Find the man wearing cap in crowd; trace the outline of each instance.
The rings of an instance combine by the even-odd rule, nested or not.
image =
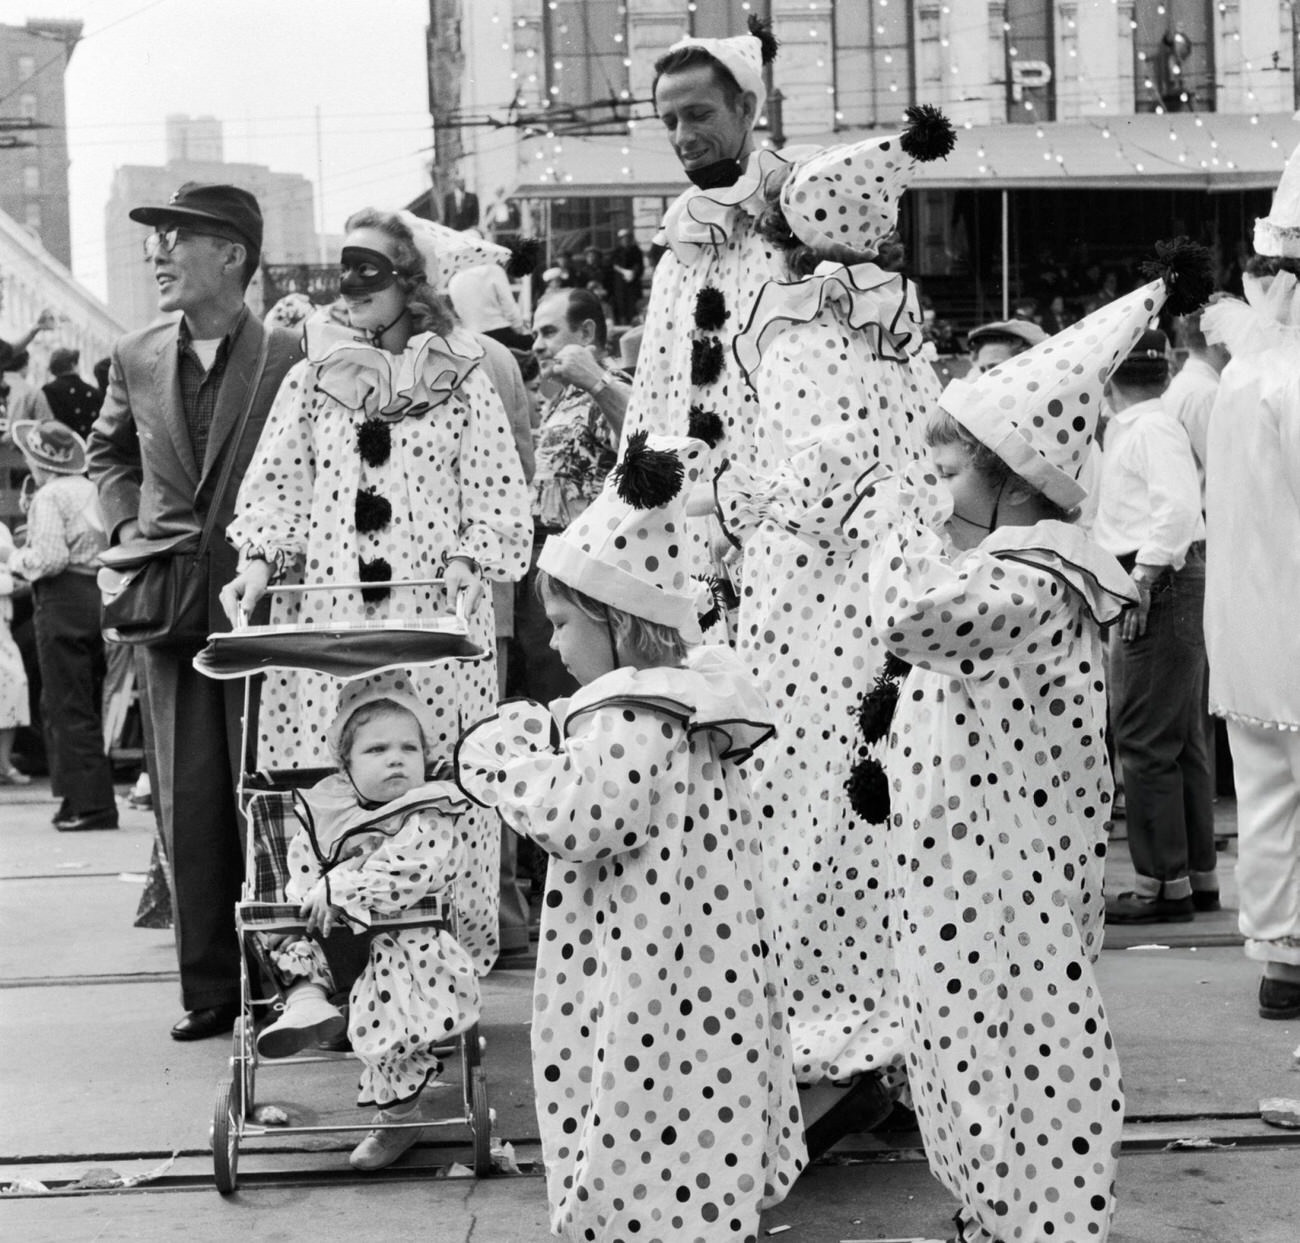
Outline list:
[[[751,34],[725,39],[687,37],[677,43],[655,64],[654,105],[671,144],[693,186],[671,205],[655,242],[668,248],[655,269],[636,375],[623,440],[640,430],[663,434],[684,434],[692,407],[718,415],[727,436],[720,453],[747,458],[748,429],[758,414],[757,398],[741,376],[730,346],[762,284],[769,278],[781,279],[783,268],[773,245],[756,232],[756,220],[767,205],[767,186],[784,178],[790,164],[771,150],[756,150],[753,130],[767,96],[762,67],[775,56],[776,42],[762,24],[751,18]]]
[[[54,418],[69,427],[82,438],[87,437],[103,402],[103,394],[80,377],[77,370],[80,355],[78,350],[70,348],[56,348],[50,355],[49,368],[52,378],[42,389]]]
[[[1013,319],[987,323],[971,331],[967,338],[974,370],[983,373],[1047,339],[1048,335],[1039,325],[1029,320]]]
[[[1219,909],[1213,818],[1213,792],[1204,709],[1205,651],[1201,617],[1205,590],[1204,526],[1195,460],[1185,429],[1160,401],[1169,377],[1168,342],[1163,331],[1146,329],[1113,373],[1106,393],[1113,413],[1108,421],[1094,537],[1130,573],[1140,592],[1140,606],[1126,614],[1111,642],[1111,711],[1116,752],[1123,772],[1129,843],[1136,874],[1135,889],[1109,897],[1106,916],[1110,924],[1192,920],[1195,912]]]
[[[100,598],[96,580],[98,560],[106,542],[94,485],[86,477],[86,445],[75,432],[54,420],[15,422],[11,436],[23,454],[36,486],[28,511],[27,543],[10,557],[9,571],[33,583],[34,624],[41,677],[41,711],[53,794],[61,800],[52,822],[62,832],[119,827],[110,763],[105,752],[100,701],[106,657],[100,627]]]
[[[144,242],[166,318],[121,339],[114,348],[108,393],[89,440],[90,474],[97,484],[111,544],[167,550],[196,544],[210,508],[216,510],[207,568],[211,630],[227,629],[217,590],[235,573],[236,557],[224,538],[237,491],[281,380],[301,351],[292,333],[266,330],[245,304],[244,293],[260,261],[263,226],[257,199],[240,187],[189,182],[165,204],[134,208],[129,216],[153,229]],[[239,1008],[239,956],[232,915],[242,876],[242,835],[234,788],[240,766],[241,687],[207,679],[193,670],[191,647],[142,647],[146,753],[163,840],[171,866],[173,909],[185,1015],[171,1031],[176,1040],[202,1039],[229,1029]],[[228,459],[233,459],[224,491],[216,495]]]
[[[1246,302],[1224,299],[1205,309],[1200,320],[1207,341],[1225,343],[1233,357],[1223,370],[1206,438],[1206,508],[1208,536],[1205,631],[1210,667],[1209,704],[1212,712],[1226,718],[1237,795],[1239,924],[1248,957],[1262,966],[1257,1010],[1263,1019],[1300,1019],[1300,675],[1300,367],[1300,146],[1287,162],[1268,217],[1255,221],[1254,250],[1242,279]]]

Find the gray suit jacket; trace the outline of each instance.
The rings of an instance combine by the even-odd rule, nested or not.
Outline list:
[[[181,403],[177,341],[179,319],[163,320],[121,338],[113,350],[108,393],[88,441],[88,474],[96,484],[111,543],[116,543],[123,523],[135,518],[145,539],[178,541],[200,532],[210,505],[218,504],[210,565],[210,613],[216,628],[226,629],[216,594],[234,573],[237,557],[224,538],[239,487],[285,373],[302,355],[296,336],[278,329],[270,334],[266,362],[224,497],[214,496],[227,455],[234,450],[235,431],[247,400],[265,327],[249,312],[235,337],[221,386],[203,463],[196,463]]]

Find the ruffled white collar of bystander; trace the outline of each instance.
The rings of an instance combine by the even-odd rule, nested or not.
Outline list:
[[[763,147],[752,154],[742,175],[732,186],[708,190],[693,188],[683,193],[669,208],[655,243],[670,247],[681,262],[688,263],[694,261],[700,247],[724,245],[731,237],[739,212],[756,219],[767,206],[771,197],[789,174],[793,166],[792,151],[780,152]]]
[[[429,332],[414,335],[399,355],[378,347],[356,330],[337,324],[325,314],[317,314],[305,325],[305,352],[316,373],[316,387],[348,409],[392,420],[426,413],[448,401],[483,358],[483,348],[460,328],[445,336]]]

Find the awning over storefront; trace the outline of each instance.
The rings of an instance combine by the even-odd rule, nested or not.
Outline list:
[[[1290,113],[1261,115],[1176,113],[1092,118],[1034,126],[1020,124],[959,128],[956,150],[945,160],[921,166],[913,184],[921,189],[1058,189],[1234,191],[1275,188],[1289,154],[1300,141],[1300,126]]]
[[[1300,140],[1300,126],[1291,113],[1257,114],[1178,113],[1089,118],[1039,125],[1005,124],[959,128],[957,146],[948,159],[919,167],[914,186],[933,189],[1056,189],[1238,191],[1275,188],[1287,158]],[[673,197],[688,185],[659,126],[646,121],[629,136],[527,141],[522,148],[527,165],[513,197],[539,199],[646,196]],[[864,132],[827,134],[813,144],[852,142],[868,134]]]

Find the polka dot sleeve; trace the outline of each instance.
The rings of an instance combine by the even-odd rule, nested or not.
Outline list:
[[[463,846],[454,817],[427,808],[407,815],[399,829],[357,862],[355,867],[338,869],[330,875],[332,903],[362,925],[368,926],[373,916],[401,914],[429,894],[443,889],[459,873]]]
[[[626,853],[654,838],[660,828],[659,815],[676,816],[675,812],[660,812],[661,789],[685,788],[689,778],[690,747],[682,725],[627,708],[598,709],[583,719],[581,733],[570,737],[559,752],[542,751],[503,763],[498,785],[498,807],[508,824],[527,835],[552,856],[574,862],[588,862]]]
[[[939,537],[926,527],[895,526],[882,539],[872,557],[867,575],[875,631],[888,648],[910,664],[963,678],[988,676],[1001,663],[1037,657],[1050,662],[1061,658],[1072,627],[1075,605],[1066,588],[1048,573],[1000,559],[977,548],[951,559]]]
[[[517,581],[527,568],[532,536],[530,505],[519,457],[502,403],[481,369],[466,378],[460,393],[468,408],[460,449],[460,484],[461,518],[458,544],[447,556],[467,556],[479,563],[491,581]]]
[[[316,459],[309,371],[309,362],[296,363],[283,380],[236,498],[235,517],[226,530],[229,542],[240,551],[241,563],[258,557],[281,566],[305,554],[316,471]]]
[[[290,837],[286,853],[287,879],[285,886],[284,899],[289,902],[301,902],[323,875],[321,863],[313,848],[309,834],[304,830],[300,829]]]

